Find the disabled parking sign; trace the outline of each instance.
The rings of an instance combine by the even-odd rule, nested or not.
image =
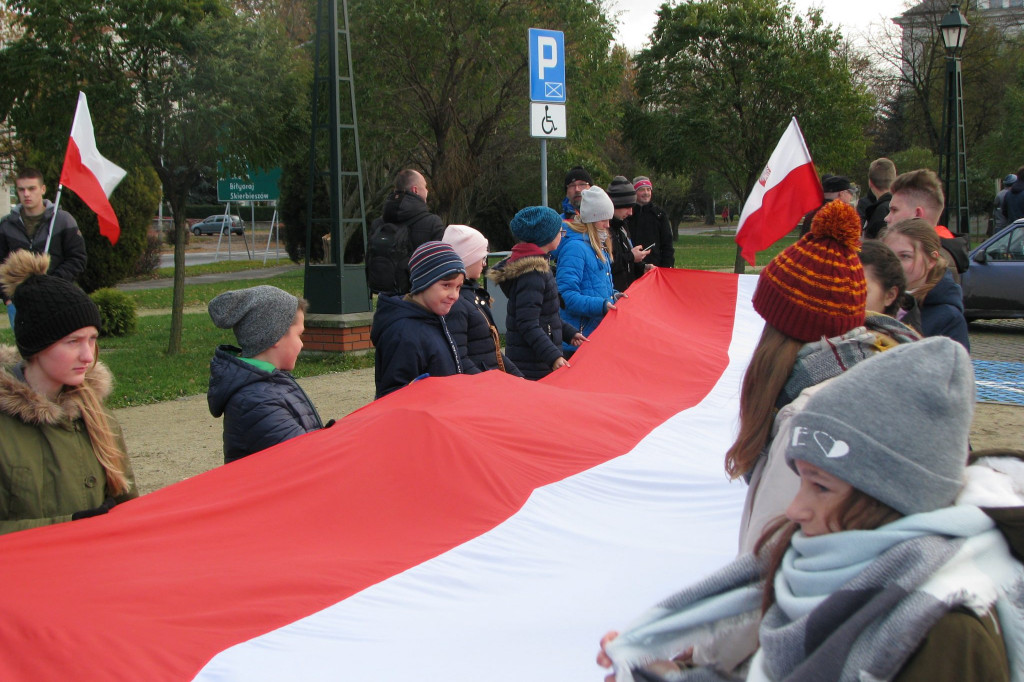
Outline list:
[[[564,40],[564,32],[542,29],[530,28],[528,32],[529,50],[530,85],[531,101],[562,103],[566,102]]]

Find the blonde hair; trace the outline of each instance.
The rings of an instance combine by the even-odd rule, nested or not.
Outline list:
[[[596,223],[582,223],[577,216],[569,225],[572,230],[578,233],[584,234],[588,236],[591,247],[599,259],[604,262],[606,261],[611,262],[611,257],[610,250],[606,253],[603,244],[598,240],[597,233]]]
[[[115,496],[127,493],[131,487],[131,483],[127,476],[125,464],[127,457],[119,437],[111,423],[112,419],[103,407],[103,399],[98,393],[96,387],[87,375],[86,381],[76,387],[65,386],[59,399],[68,401],[77,408],[85,425],[93,453],[104,470],[108,492]],[[36,362],[38,355],[33,355],[25,360],[27,365]],[[95,371],[98,361],[98,351],[89,372]]]
[[[943,277],[949,265],[942,248],[940,239],[933,225],[922,218],[910,218],[885,227],[879,232],[878,239],[884,241],[889,234],[898,234],[904,236],[913,243],[915,254],[922,252],[929,262],[928,269],[924,282],[920,286],[910,293],[921,306],[926,296]]]

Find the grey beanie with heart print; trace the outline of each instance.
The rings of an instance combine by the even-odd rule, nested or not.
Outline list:
[[[961,487],[968,454],[968,440],[975,402],[974,372],[969,355],[961,344],[944,337],[931,337],[918,342],[904,344],[862,362],[827,383],[809,399],[804,409],[792,417],[792,434],[786,449],[787,464],[795,470],[794,460],[806,461],[905,515],[930,511],[951,505]]]

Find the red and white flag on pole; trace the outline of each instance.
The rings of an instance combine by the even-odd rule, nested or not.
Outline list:
[[[126,174],[124,170],[101,155],[96,146],[94,130],[85,94],[80,92],[60,180],[61,185],[74,191],[97,215],[100,232],[113,244],[117,243],[120,232],[119,222],[109,201],[109,196]]]
[[[773,152],[759,179],[752,189],[741,214],[735,239],[741,250],[741,256],[753,266],[756,252],[766,248],[791,231],[802,216],[822,203],[824,198],[821,184],[795,116]]]

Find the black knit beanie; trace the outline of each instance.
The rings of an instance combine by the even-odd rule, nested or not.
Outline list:
[[[45,274],[49,261],[48,257],[22,250],[12,254],[0,269],[5,289],[16,309],[13,331],[17,347],[22,357],[26,359],[47,348],[77,330],[90,326],[100,329],[101,323],[98,307],[81,289],[71,282],[56,276]]]
[[[583,181],[591,185],[594,184],[591,176],[582,166],[574,166],[566,175],[564,184],[567,189],[570,184],[579,181]]]

